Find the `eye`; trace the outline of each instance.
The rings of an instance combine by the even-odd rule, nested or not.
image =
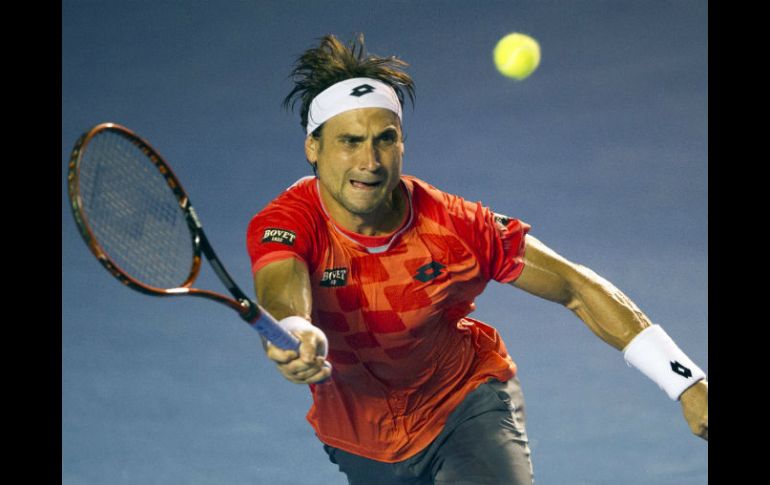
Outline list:
[[[388,130],[380,135],[377,140],[382,144],[387,145],[391,145],[397,141],[397,132],[394,130]]]
[[[349,137],[345,136],[347,137],[341,137],[341,141],[343,145],[350,148],[354,148],[355,147],[360,143],[361,139],[358,137]]]

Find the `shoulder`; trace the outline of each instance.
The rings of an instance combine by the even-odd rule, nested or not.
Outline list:
[[[471,202],[458,195],[444,191],[425,181],[413,176],[403,176],[404,181],[412,196],[415,209],[421,216],[436,220],[440,222],[448,218],[453,219],[470,220],[478,218],[485,209],[480,202]]]
[[[416,177],[404,176],[405,181],[412,194],[415,213],[432,220],[446,227],[454,228],[460,236],[472,238],[474,234],[485,233],[494,233],[503,237],[512,234],[525,233],[530,229],[529,225],[519,219],[495,212],[480,201],[470,201],[458,195],[446,192]]]
[[[300,211],[311,213],[319,204],[316,189],[315,177],[309,176],[301,178],[285,189],[254,216],[256,218],[274,212],[283,213]]]
[[[280,222],[283,226],[291,226],[295,228],[314,228],[322,217],[322,210],[318,201],[315,176],[308,176],[298,180],[283,191],[252,217],[249,226],[251,228],[263,226],[268,223]]]
[[[265,209],[278,208],[297,205],[304,206],[313,206],[317,200],[315,196],[316,190],[316,178],[311,175],[301,178],[285,189],[266,206]]]
[[[316,256],[320,253],[324,243],[323,231],[324,221],[317,195],[315,177],[304,177],[288,187],[251,218],[246,232],[246,245],[252,261],[252,271],[256,271],[268,260],[276,255],[281,255],[285,257],[286,253],[294,253],[312,269]]]
[[[409,175],[403,175],[402,178],[408,190],[416,196],[422,197],[431,200],[439,200],[447,195],[451,195],[439,189],[433,185],[417,177]]]

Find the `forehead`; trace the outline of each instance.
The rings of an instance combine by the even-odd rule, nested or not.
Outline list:
[[[323,134],[336,135],[342,133],[355,133],[364,134],[369,132],[378,133],[390,127],[394,127],[400,130],[400,121],[397,114],[388,109],[382,108],[362,108],[343,112],[333,117],[326,121]]]

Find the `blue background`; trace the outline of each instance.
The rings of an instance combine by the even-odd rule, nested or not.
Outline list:
[[[243,289],[252,292],[244,229],[252,215],[297,178],[308,174],[298,113],[286,113],[279,104],[292,87],[287,77],[295,57],[328,32],[347,40],[364,31],[370,53],[403,57],[417,85],[417,106],[405,108],[406,151],[404,172],[532,224],[532,234],[572,261],[586,265],[614,283],[666,330],[690,357],[708,373],[708,205],[708,9],[706,1],[340,1],[67,1],[62,2],[62,484],[319,485],[345,484],[344,478],[328,460],[304,417],[310,403],[309,390],[283,381],[263,354],[258,336],[227,308],[201,300],[152,298],[123,288],[91,257],[76,230],[66,202],[66,162],[77,135],[103,120],[124,124],[148,139],[169,162],[185,186],[221,259]],[[678,406],[641,373],[624,365],[621,354],[598,339],[568,310],[505,285],[490,283],[473,316],[498,327],[519,367],[528,407],[528,424],[537,484],[707,484],[707,443],[691,435]],[[490,58],[496,40],[512,30],[532,34],[542,45],[542,65],[529,79],[518,83],[498,75]],[[219,283],[205,267],[199,286],[219,290]]]

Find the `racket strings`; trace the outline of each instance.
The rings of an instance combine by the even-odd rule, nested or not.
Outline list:
[[[91,139],[80,161],[79,184],[83,212],[96,240],[111,260],[128,275],[145,284],[159,288],[174,288],[182,285],[190,273],[193,260],[193,248],[190,231],[177,199],[156,166],[144,152],[122,135],[103,130]]]

